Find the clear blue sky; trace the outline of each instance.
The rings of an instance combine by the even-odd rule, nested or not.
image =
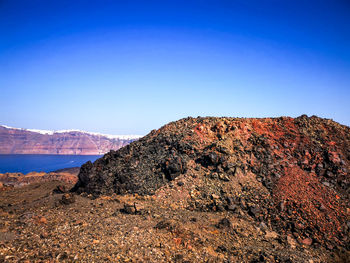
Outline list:
[[[343,124],[350,125],[350,6],[349,0],[309,1],[288,0],[194,1],[114,1],[60,0],[54,1],[0,0],[0,124],[18,127],[44,129],[79,129],[114,134],[144,134],[170,121],[189,116],[227,116],[250,117],[316,115],[333,119]]]

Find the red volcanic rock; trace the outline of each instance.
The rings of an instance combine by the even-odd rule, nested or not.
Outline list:
[[[103,154],[111,150],[116,150],[128,144],[138,138],[140,136],[120,136],[122,137],[103,135],[79,131],[61,131],[57,132],[45,131],[35,131],[22,129],[12,128],[4,126],[0,126],[0,154],[57,154],[98,155]]]
[[[311,238],[307,238],[303,239],[299,242],[301,242],[301,244],[308,246],[310,246],[312,243],[313,242]]]

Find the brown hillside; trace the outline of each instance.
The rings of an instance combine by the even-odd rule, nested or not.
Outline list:
[[[302,116],[294,119],[288,117],[256,119],[234,118],[186,118],[166,125],[118,151],[112,151],[92,164],[90,162],[82,166],[78,182],[72,191],[91,193],[95,195],[118,193],[154,194],[164,197],[164,202],[169,204],[180,203],[191,210],[210,211],[220,211],[227,210],[233,213],[247,213],[255,220],[268,225],[282,234],[291,235],[301,243],[319,244],[330,249],[336,246],[349,247],[349,179],[350,157],[350,129],[331,120],[312,117]],[[181,180],[181,194],[171,192],[172,180]]]

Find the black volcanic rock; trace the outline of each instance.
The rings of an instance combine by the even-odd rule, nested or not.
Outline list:
[[[167,182],[186,172],[186,163],[190,160],[190,156],[186,153],[186,147],[181,141],[183,135],[179,134],[174,136],[174,134],[168,133],[157,136],[156,131],[152,131],[149,135],[130,145],[128,145],[118,151],[111,151],[94,163],[88,162],[82,166],[79,176],[79,181],[73,190],[82,191],[97,194],[109,194],[113,193],[122,194],[128,193],[150,194]]]

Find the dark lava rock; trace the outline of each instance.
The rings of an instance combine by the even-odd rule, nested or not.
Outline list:
[[[232,225],[230,221],[226,218],[224,218],[220,220],[216,226],[219,228],[230,228]]]
[[[164,162],[163,165],[163,169],[162,169],[165,176],[169,181],[172,180],[173,180],[181,174],[186,170],[186,164],[180,157],[177,157],[173,158]]]
[[[211,164],[213,165],[217,165],[219,160],[219,159],[218,155],[214,152],[209,153],[206,157],[206,160],[209,165]]]
[[[183,186],[185,184],[181,181],[180,181],[176,184],[179,186]]]
[[[123,208],[119,211],[126,214],[141,214],[141,213],[144,209],[143,207],[136,203],[125,203]]]
[[[175,136],[171,133],[160,136],[154,131],[145,137],[124,147],[118,151],[111,151],[94,163],[88,162],[82,166],[78,176],[79,180],[72,191],[100,194],[110,194],[114,193],[121,194],[131,193],[146,194],[153,194],[156,189],[186,172],[187,168],[186,166],[189,159],[189,150],[184,143],[179,143],[183,135],[179,134]]]
[[[67,191],[66,187],[63,185],[58,185],[53,191],[53,193],[59,194],[66,193]]]
[[[256,219],[259,215],[261,210],[259,207],[251,206],[253,207],[249,207],[248,214],[252,216],[252,217],[256,217]]]
[[[173,220],[167,219],[168,220],[163,220],[157,223],[157,225],[153,228],[158,229],[167,229],[167,230],[172,232],[173,231],[174,231],[179,228],[177,222]]]
[[[225,246],[221,245],[219,245],[216,250],[218,252],[222,252],[220,253],[225,252],[227,251],[227,248]]]
[[[75,200],[75,195],[72,193],[67,193],[63,195],[61,201],[60,199],[60,203],[66,205],[74,203],[76,199]]]
[[[136,208],[134,204],[124,204],[124,206],[121,210],[121,212],[122,212],[126,214],[136,214],[137,211]]]

